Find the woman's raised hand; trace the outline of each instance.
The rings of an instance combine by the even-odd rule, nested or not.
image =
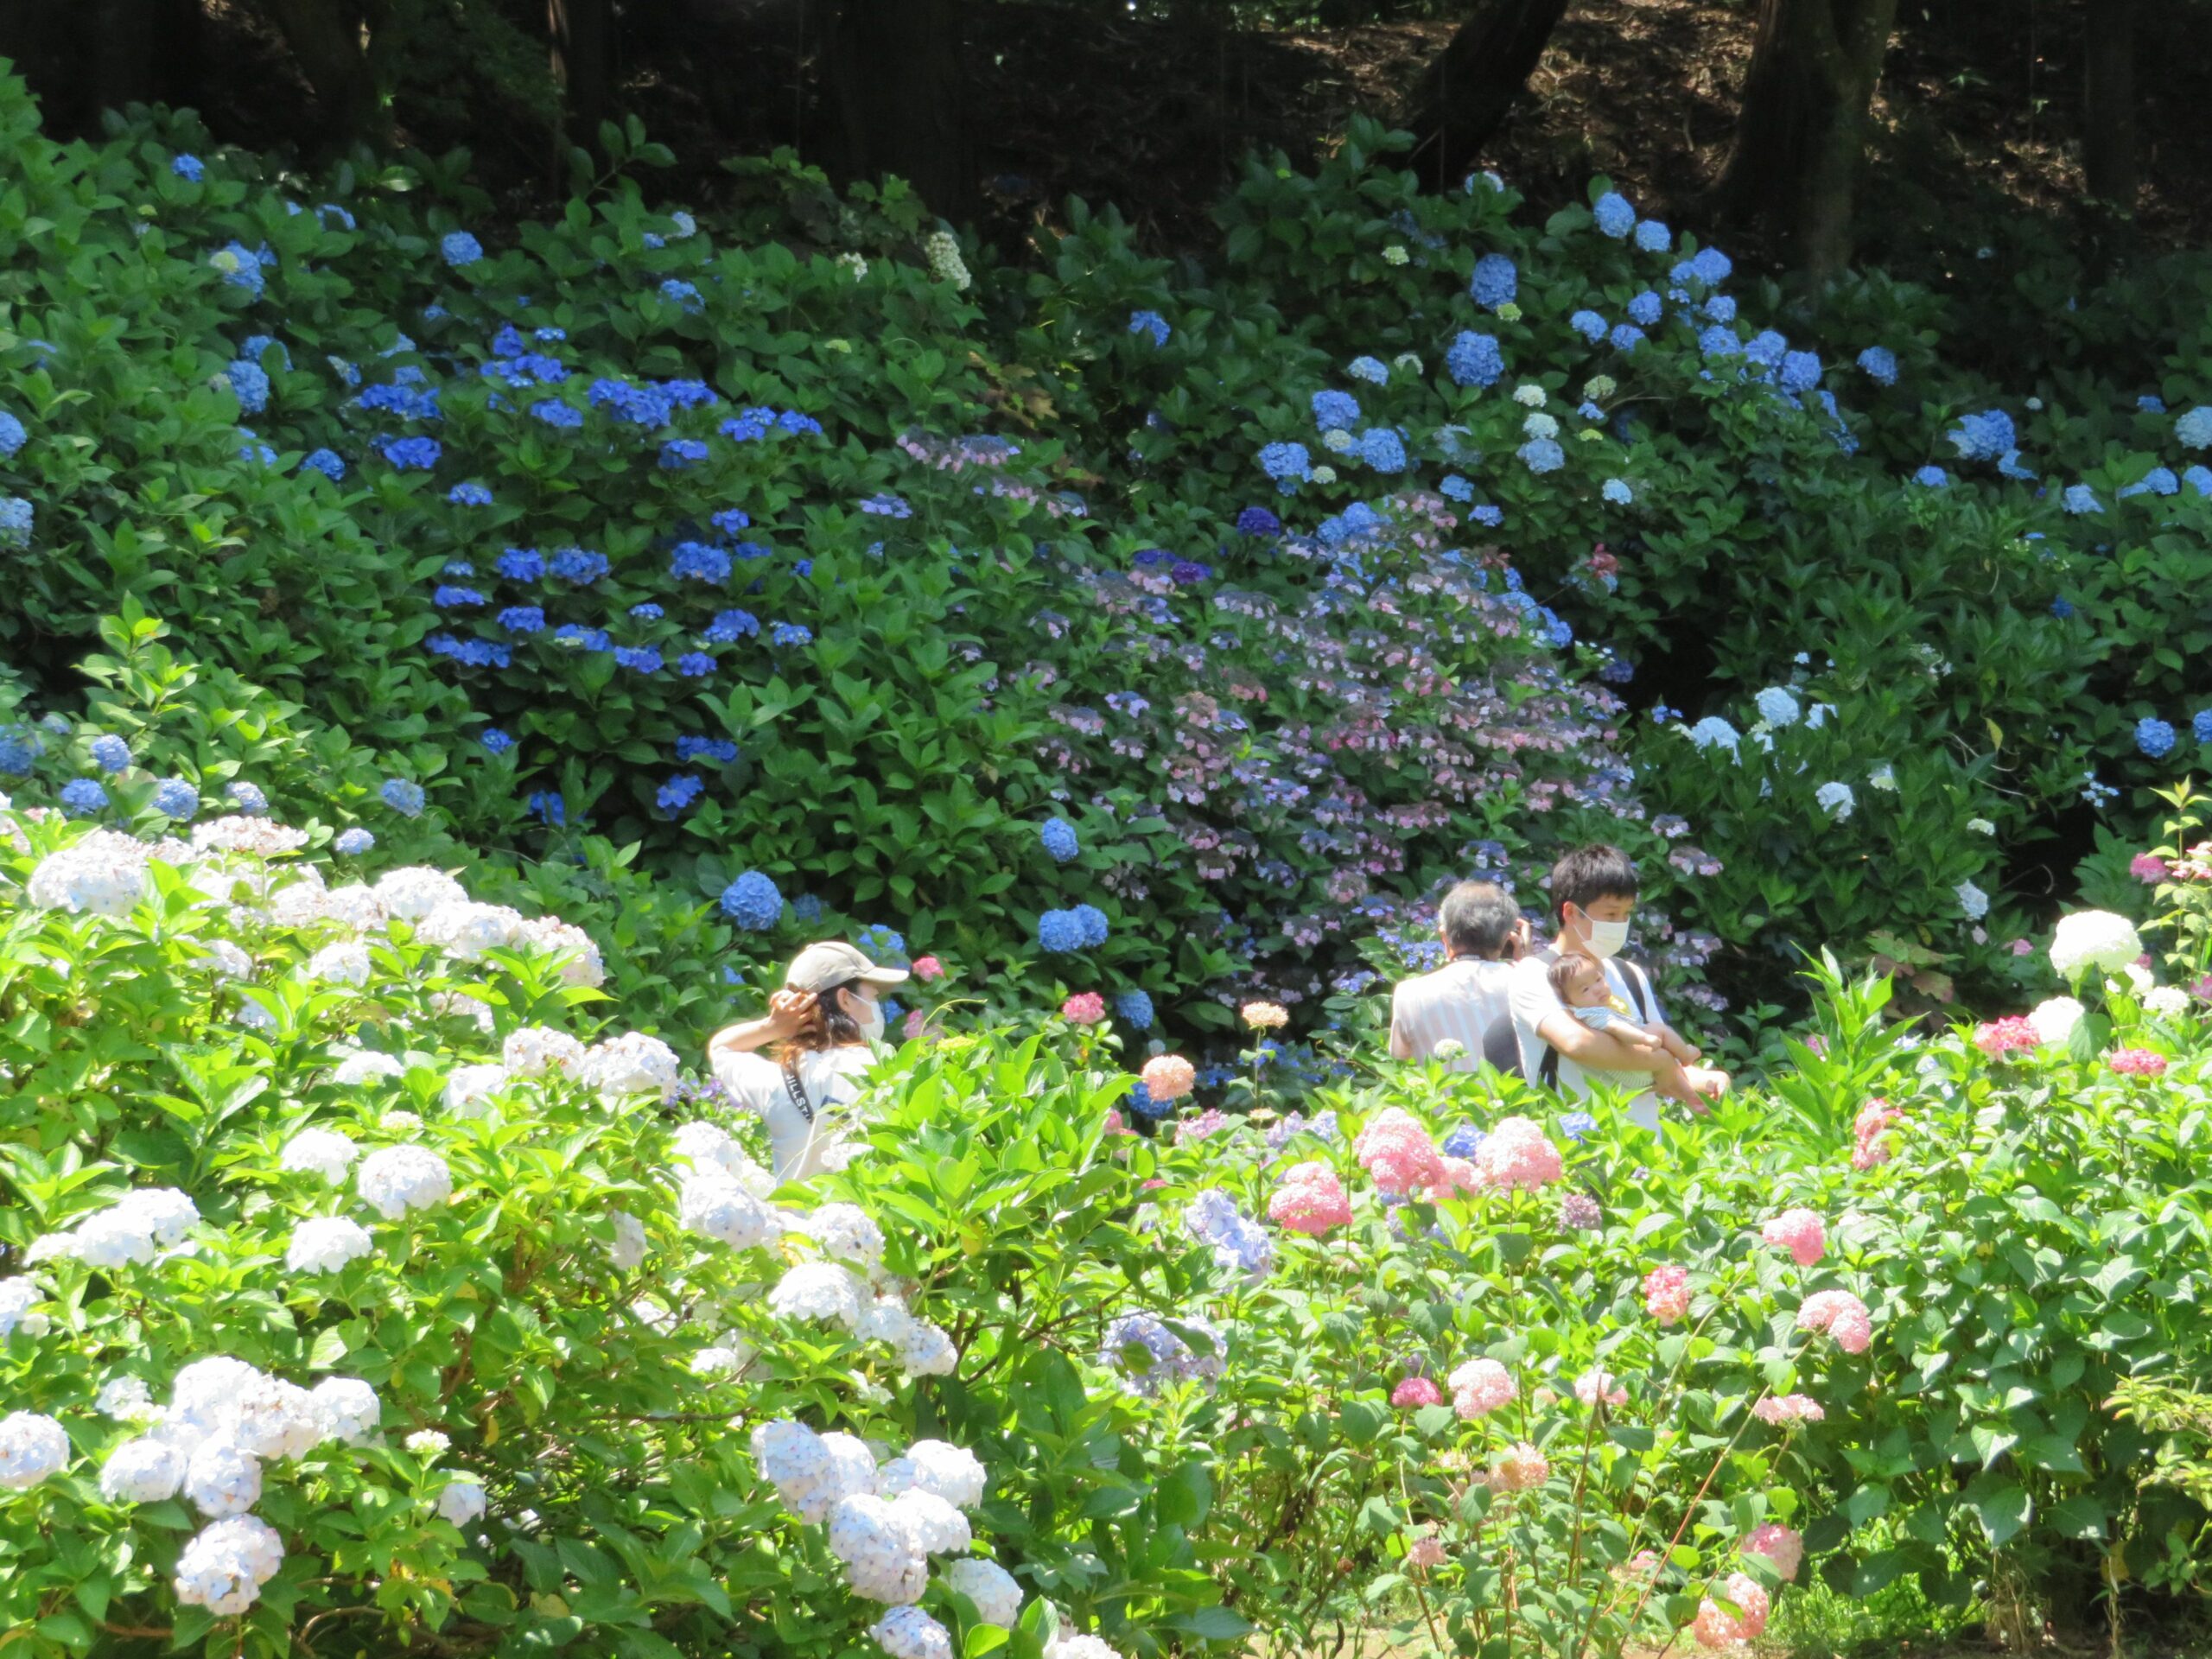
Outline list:
[[[769,1000],[767,1020],[778,1038],[789,1038],[804,1028],[815,1008],[817,1000],[814,993],[785,988],[774,992]]]

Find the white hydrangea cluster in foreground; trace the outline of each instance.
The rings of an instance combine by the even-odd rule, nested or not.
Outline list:
[[[199,1220],[199,1211],[190,1197],[172,1187],[133,1190],[109,1207],[83,1217],[66,1232],[44,1236],[33,1243],[27,1257],[33,1262],[58,1258],[76,1259],[95,1268],[108,1269],[153,1262],[159,1249],[181,1245],[189,1229]]]

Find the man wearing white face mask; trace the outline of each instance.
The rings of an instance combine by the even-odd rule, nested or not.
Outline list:
[[[803,1180],[831,1164],[844,1109],[857,1096],[885,1032],[879,991],[907,980],[908,970],[877,965],[850,944],[823,941],[804,949],[787,969],[784,988],[772,995],[766,1016],[728,1027],[711,1039],[708,1052],[713,1074],[740,1106],[760,1116],[766,1127],[779,1180]],[[754,1051],[772,1043],[778,1046],[773,1061]]]
[[[1620,957],[1640,887],[1634,865],[1618,848],[1593,844],[1568,852],[1553,868],[1549,899],[1559,929],[1553,945],[1526,956],[1515,968],[1510,989],[1511,1027],[1522,1076],[1579,1098],[1588,1093],[1592,1079],[1630,1086],[1640,1085],[1627,1114],[1639,1127],[1656,1130],[1660,1125],[1659,1097],[1669,1097],[1701,1109],[1703,1097],[1725,1093],[1729,1082],[1726,1073],[1697,1065],[1701,1054],[1666,1025],[1647,975]],[[1653,1027],[1661,1038],[1659,1047],[1639,1046],[1586,1023],[1561,1001],[1551,982],[1550,966],[1567,952],[1598,961],[1608,990],[1629,1018]]]

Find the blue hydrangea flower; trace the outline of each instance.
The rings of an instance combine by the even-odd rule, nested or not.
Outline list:
[[[1463,1122],[1453,1128],[1440,1143],[1440,1150],[1446,1155],[1464,1159],[1471,1159],[1477,1155],[1488,1136],[1473,1124]]]
[[[548,825],[557,826],[565,824],[565,801],[560,793],[550,791],[537,791],[529,796],[525,803],[525,810]]]
[[[1503,378],[1505,367],[1498,342],[1493,336],[1470,332],[1459,333],[1446,353],[1446,369],[1455,384],[1462,387],[1489,387]]]
[[[664,300],[690,313],[696,314],[703,309],[703,302],[698,289],[694,284],[675,278],[669,278],[659,283],[658,291]]]
[[[355,856],[363,855],[372,849],[376,844],[376,838],[371,831],[360,826],[353,826],[340,832],[333,841],[333,849],[342,855]]]
[[[1624,322],[1614,327],[1608,338],[1610,345],[1615,349],[1624,353],[1633,352],[1645,339],[1644,332],[1632,323]]]
[[[1543,474],[1557,470],[1564,464],[1563,450],[1557,442],[1549,438],[1536,438],[1523,443],[1516,451],[1516,454],[1532,474]]]
[[[484,748],[494,754],[499,754],[515,747],[517,740],[504,729],[493,727],[486,728],[480,735],[480,741]]]
[[[123,738],[112,734],[102,734],[92,740],[89,747],[90,758],[103,770],[111,773],[122,771],[130,764],[131,757],[128,744]]]
[[[1783,391],[1796,397],[1810,391],[1820,383],[1823,372],[1821,359],[1815,353],[1800,351],[1787,353],[1782,359],[1779,373],[1779,384]]]
[[[1039,948],[1049,954],[1070,954],[1079,950],[1083,944],[1083,929],[1071,911],[1055,909],[1045,912],[1039,918],[1037,937]]]
[[[1240,535],[1256,537],[1279,535],[1281,531],[1281,521],[1274,513],[1262,507],[1247,506],[1240,511],[1235,522],[1235,528]]]
[[[1155,1018],[1154,1004],[1148,994],[1141,989],[1128,989],[1116,995],[1114,1004],[1116,1017],[1133,1030],[1141,1031],[1152,1029]]]
[[[1517,270],[1514,261],[1503,254],[1490,253],[1477,260],[1470,286],[1470,294],[1479,305],[1492,310],[1515,301],[1517,292]]]
[[[1632,488],[1625,480],[1617,478],[1605,480],[1600,493],[1605,500],[1617,505],[1629,505],[1633,500]]]
[[[1303,444],[1290,442],[1274,442],[1262,447],[1258,454],[1259,465],[1268,476],[1276,480],[1281,490],[1287,493],[1295,489],[1297,484],[1312,476],[1308,452]]]
[[[1618,240],[1626,238],[1635,228],[1636,216],[1632,206],[1619,193],[1609,191],[1602,195],[1593,207],[1593,218],[1599,231],[1608,238]]]
[[[720,611],[701,636],[706,642],[716,644],[733,644],[744,638],[756,636],[760,632],[760,622],[751,613],[740,609]]]
[[[1348,430],[1361,419],[1360,405],[1351,394],[1339,391],[1325,389],[1313,393],[1311,399],[1311,408],[1318,429],[1325,433],[1334,430]]]
[[[264,295],[265,277],[258,256],[238,242],[234,240],[209,256],[208,264],[218,271],[226,284],[244,288],[257,300]]]
[[[1361,460],[1378,472],[1395,473],[1403,471],[1407,464],[1407,456],[1400,435],[1391,428],[1375,428],[1360,434],[1355,450]]]
[[[519,606],[503,608],[497,615],[496,621],[504,631],[516,634],[532,634],[543,632],[547,623],[543,607],[533,606]]]
[[[442,454],[442,446],[435,440],[423,435],[398,438],[385,438],[378,444],[379,450],[389,463],[397,470],[431,470],[435,467]]]
[[[2050,615],[2062,620],[2072,617],[2075,613],[2075,607],[2063,595],[2053,600],[2050,607]]]
[[[2164,414],[2166,410],[2166,406],[2163,398],[2156,394],[2145,394],[2138,397],[2137,406],[2139,411],[2153,414]]]
[[[2212,406],[2199,405],[2190,409],[2177,418],[2174,429],[2177,439],[2186,447],[2196,449],[2212,448]]]
[[[1587,1111],[1578,1110],[1563,1115],[1559,1121],[1559,1127],[1563,1134],[1579,1144],[1596,1131],[1598,1125],[1596,1118]]]
[[[1736,321],[1738,314],[1738,302],[1734,297],[1725,294],[1717,294],[1707,297],[1700,308],[1704,315],[1712,321],[1731,325]]]
[[[234,780],[226,786],[226,796],[239,813],[251,817],[266,816],[270,810],[264,792],[257,785],[245,780]]]
[[[736,760],[739,753],[738,746],[728,739],[683,734],[676,740],[674,754],[679,764],[703,757],[727,764]]]
[[[1082,947],[1085,949],[1094,948],[1105,943],[1109,934],[1109,924],[1103,912],[1088,903],[1074,906],[1071,913],[1078,927]]]
[[[683,653],[677,658],[675,666],[679,677],[689,678],[704,677],[712,674],[715,666],[715,658],[708,653],[698,652]]]
[[[108,796],[100,784],[92,779],[77,779],[62,786],[59,798],[62,807],[73,816],[88,816],[104,810],[108,804]]]
[[[1653,219],[1645,219],[1637,224],[1635,230],[1635,244],[1639,250],[1649,252],[1666,252],[1671,246],[1671,232],[1665,223]]]
[[[2193,716],[2191,724],[2192,734],[2200,744],[2212,744],[2212,707],[2199,711]]]
[[[1347,366],[1346,372],[1353,378],[1380,387],[1388,384],[1390,370],[1381,360],[1370,355],[1363,355],[1354,359]]]
[[[733,535],[751,525],[750,515],[743,510],[736,508],[725,508],[714,512],[710,521],[714,527],[723,533]]]
[[[1630,321],[1646,327],[1655,325],[1660,321],[1663,309],[1663,302],[1656,292],[1646,290],[1633,297],[1625,308]]]
[[[448,267],[458,268],[474,263],[483,257],[483,249],[476,238],[465,231],[455,231],[442,236],[440,245],[442,255]]]
[[[380,787],[380,797],[387,805],[404,817],[413,818],[419,817],[424,809],[425,795],[421,786],[410,780],[389,778]]]
[[[1716,324],[1707,327],[1699,334],[1699,346],[1702,355],[1710,359],[1727,359],[1744,354],[1745,349],[1732,327]]]
[[[1786,337],[1773,329],[1764,329],[1754,335],[1743,347],[1743,354],[1751,362],[1761,366],[1772,367],[1781,362],[1788,348]]]
[[[492,493],[480,483],[468,481],[455,485],[448,493],[447,498],[449,503],[459,505],[476,506],[491,505],[493,499]]]
[[[12,459],[24,446],[29,437],[26,429],[16,416],[0,410],[0,460]]]
[[[2104,510],[2091,487],[2083,483],[2068,486],[2063,496],[2063,505],[2067,514],[2077,516],[2101,513]]]
[[[678,774],[671,777],[660,787],[656,795],[657,804],[662,810],[673,814],[689,809],[704,791],[703,781],[694,774]]]
[[[1075,829],[1064,819],[1054,817],[1046,821],[1040,827],[1039,835],[1044,849],[1057,861],[1064,863],[1074,859],[1079,853],[1079,841]]]
[[[770,632],[771,643],[778,647],[798,647],[811,644],[813,636],[810,629],[804,625],[779,622],[771,624]]]
[[[556,398],[547,398],[537,401],[531,406],[530,412],[533,418],[548,426],[558,429],[574,429],[582,428],[586,421],[584,412]]]
[[[2178,492],[2179,481],[2171,469],[2159,465],[2154,467],[2138,481],[2120,487],[2116,493],[2119,499],[2127,499],[2147,493],[2170,497]]]
[[[1946,434],[1963,460],[1995,460],[2018,446],[2012,421],[2005,411],[1992,410],[1963,416],[1960,425]]]
[[[659,466],[665,470],[683,470],[706,460],[709,452],[708,445],[702,441],[679,437],[664,442],[659,453]]]
[[[739,875],[726,887],[717,901],[723,913],[747,931],[763,931],[774,928],[781,920],[783,899],[772,880],[759,871],[748,870]]]
[[[1173,330],[1165,320],[1156,310],[1141,309],[1132,313],[1127,329],[1131,334],[1147,334],[1155,347],[1166,346]]]
[[[174,175],[195,183],[203,181],[205,173],[204,162],[196,156],[188,153],[180,153],[171,159],[170,170]]]
[[[2212,496],[2212,469],[2201,465],[2192,465],[2182,474],[2182,482],[2197,496]]]
[[[1472,500],[1473,487],[1470,481],[1459,474],[1452,474],[1445,476],[1440,482],[1438,487],[1440,493],[1448,499],[1465,503]]]
[[[2007,450],[1998,461],[1998,471],[2004,477],[2022,480],[2034,480],[2038,475],[2034,470],[2024,466],[2021,461],[2018,449]]]
[[[1608,331],[1608,323],[1600,314],[1586,308],[1575,311],[1569,319],[1569,326],[1587,340],[1595,342],[1604,338]]]
[[[581,586],[595,582],[608,574],[610,564],[605,555],[574,547],[557,550],[549,563],[548,568],[555,577]]]
[[[200,795],[192,784],[180,778],[162,779],[156,786],[152,796],[152,804],[156,810],[174,820],[188,821],[196,815],[200,807]]]
[[[1503,509],[1491,504],[1481,504],[1471,509],[1470,517],[1475,522],[1488,527],[1497,527],[1502,524],[1503,518]]]
[[[664,664],[661,652],[649,647],[619,647],[613,653],[619,666],[647,675],[657,674]]]
[[[434,591],[433,604],[441,608],[469,607],[487,603],[485,595],[474,588],[453,585],[440,585]]]
[[[2172,750],[2177,742],[2177,734],[2171,723],[2154,717],[2145,716],[2136,722],[2134,734],[2137,747],[2143,754],[2152,759],[2162,759]]]
[[[1917,470],[1912,476],[1912,482],[1930,488],[1947,488],[1952,481],[1949,474],[1944,468],[1929,463]]]
[[[302,472],[310,471],[319,473],[335,482],[343,480],[346,468],[343,459],[334,451],[327,448],[318,448],[304,457],[301,464]]]
[[[266,409],[270,391],[270,378],[257,363],[241,359],[230,364],[224,372],[224,377],[244,412],[249,414],[259,413]]]
[[[1726,255],[1717,248],[1707,247],[1700,250],[1689,262],[1690,275],[1708,286],[1717,285],[1727,280],[1732,270],[1732,263]]]
[[[1893,352],[1886,346],[1876,345],[1868,346],[1860,353],[1856,359],[1859,368],[1878,384],[1885,386],[1894,385],[1897,374],[1897,362]]]

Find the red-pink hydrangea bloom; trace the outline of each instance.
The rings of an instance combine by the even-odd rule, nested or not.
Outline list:
[[[1505,1118],[1485,1138],[1476,1154],[1475,1163],[1485,1183],[1495,1189],[1535,1191],[1560,1179],[1563,1168],[1561,1156],[1536,1123],[1522,1116]]]
[[[1613,1568],[1614,1576],[1639,1580],[1649,1580],[1656,1575],[1662,1565],[1658,1551],[1648,1548],[1639,1552],[1629,1560]]]
[[[2108,1057],[2109,1068],[2117,1074],[2156,1078],[2164,1075],[2168,1065],[2166,1058],[2152,1051],[2139,1048],[2128,1048],[2116,1051]]]
[[[2171,868],[2162,857],[2152,853],[2137,854],[2131,861],[2130,874],[2143,882],[2154,884],[2164,880],[2171,872]]]
[[[1884,1137],[1891,1126],[1903,1120],[1904,1114],[1882,1097],[1873,1097],[1858,1114],[1853,1128],[1855,1146],[1851,1162],[1855,1170],[1866,1171],[1890,1160],[1893,1150]]]
[[[1427,1132],[1406,1112],[1392,1107],[1380,1114],[1363,1128],[1353,1147],[1356,1157],[1385,1193],[1408,1195],[1434,1185],[1444,1177],[1440,1156]]]
[[[1287,1172],[1268,1205],[1268,1217],[1287,1230],[1319,1238],[1351,1220],[1351,1210],[1348,1195],[1333,1170],[1325,1163],[1317,1160],[1298,1164]]]
[[[1548,1477],[1549,1466],[1547,1459],[1531,1444],[1521,1441],[1498,1455],[1488,1473],[1485,1482],[1494,1492],[1510,1492],[1533,1490],[1541,1486]]]
[[[1446,1551],[1441,1541],[1431,1531],[1425,1530],[1413,1540],[1408,1548],[1407,1559],[1411,1567],[1425,1570],[1443,1565],[1446,1559]]]
[[[1809,1267],[1820,1262],[1825,1254],[1825,1231],[1822,1218],[1811,1210],[1800,1207],[1789,1210],[1766,1222],[1761,1236],[1767,1244],[1787,1249],[1798,1266]]]
[[[1769,1599],[1764,1590],[1751,1578],[1741,1573],[1732,1574],[1722,1587],[1722,1594],[1738,1611],[1732,1614],[1710,1597],[1703,1600],[1690,1628],[1699,1646],[1718,1649],[1753,1641],[1764,1630],[1770,1611]]]
[[[1106,1010],[1103,997],[1096,992],[1084,992],[1071,995],[1063,1003],[1061,1012],[1063,1017],[1073,1023],[1087,1026],[1097,1023],[1104,1018]]]
[[[1865,1351],[1872,1341],[1871,1313],[1859,1297],[1842,1290],[1827,1290],[1814,1294],[1801,1306],[1796,1322],[1799,1330],[1827,1332],[1846,1353],[1857,1354]]]
[[[1128,1135],[1133,1134],[1118,1109],[1109,1109],[1106,1115],[1104,1127],[1106,1134],[1109,1136]]]
[[[1627,1390],[1617,1386],[1618,1379],[1609,1370],[1594,1366],[1577,1378],[1573,1389],[1577,1399],[1586,1406],[1594,1406],[1600,1402],[1609,1407],[1617,1408],[1625,1404],[1628,1399]]]
[[[2013,1015],[1977,1026],[1972,1040],[1991,1060],[2001,1060],[2016,1052],[2029,1052],[2041,1046],[2042,1039],[2031,1019],[2024,1015]]]
[[[939,959],[931,954],[914,959],[911,970],[914,977],[925,982],[930,982],[944,976],[945,970]]]
[[[1152,1101],[1158,1104],[1165,1104],[1188,1095],[1195,1086],[1196,1072],[1192,1062],[1179,1054],[1163,1053],[1148,1058],[1140,1074]]]
[[[1393,1408],[1409,1409],[1442,1403],[1443,1395],[1434,1382],[1424,1376],[1412,1376],[1401,1380],[1390,1396]]]
[[[1796,1581],[1804,1549],[1801,1535],[1793,1529],[1777,1523],[1765,1523],[1754,1529],[1745,1540],[1742,1547],[1745,1554],[1762,1554],[1770,1560],[1778,1574],[1786,1581]]]
[[[1788,1423],[1825,1421],[1824,1408],[1815,1401],[1801,1394],[1764,1397],[1752,1407],[1753,1414],[1771,1426],[1782,1426]]]
[[[1461,1419],[1472,1421],[1510,1402],[1516,1395],[1516,1385],[1510,1374],[1502,1363],[1491,1358],[1477,1358],[1465,1363],[1450,1374],[1448,1380],[1455,1411]]]
[[[1440,1179],[1422,1194],[1430,1203],[1441,1203],[1458,1192],[1477,1192],[1484,1185],[1479,1172],[1470,1160],[1440,1154]]]
[[[1687,1316],[1691,1300],[1687,1270],[1678,1266],[1662,1266],[1647,1274],[1643,1287],[1648,1313],[1662,1325],[1671,1325]]]

